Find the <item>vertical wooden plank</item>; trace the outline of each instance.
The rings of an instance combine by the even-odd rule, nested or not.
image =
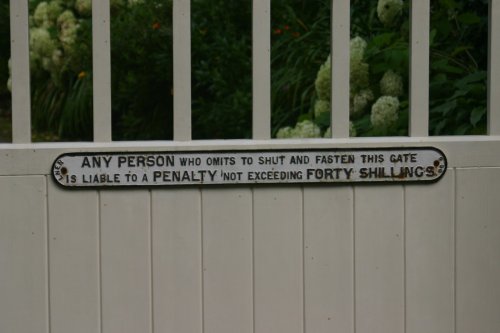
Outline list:
[[[269,139],[271,135],[271,39],[270,35],[271,29],[271,21],[270,17],[271,7],[271,1],[267,0],[253,0],[253,49],[252,47],[253,57],[253,122],[252,126],[253,130],[253,139]]]
[[[191,45],[191,37],[190,0],[173,0],[173,48],[174,78],[174,114],[173,118],[174,124],[174,140],[187,141],[191,140]]]
[[[448,170],[444,178],[435,184],[418,186],[410,185],[405,187],[406,227],[406,333],[454,333],[454,188],[454,170]]]
[[[253,299],[252,276],[252,194],[250,189],[208,189],[202,191],[203,233],[203,279],[204,301],[204,333],[231,333],[235,332],[248,333],[253,332]]]
[[[294,333],[303,332],[303,317],[304,313],[303,300],[303,223],[302,192],[300,188],[294,187],[274,187],[270,188],[254,188],[254,293],[255,333],[281,332]]]
[[[200,191],[196,189],[176,189],[175,191],[167,190],[152,191],[152,224],[153,290],[154,332],[202,333],[202,307],[201,214]]]
[[[0,177],[0,332],[11,332],[48,333],[49,329],[48,325],[47,264],[46,192],[46,184],[43,176],[27,176],[25,177]]]
[[[108,191],[100,193],[101,223],[101,255],[102,333],[111,333],[118,332],[122,333],[151,332],[151,272],[150,255],[151,251],[150,238],[150,193],[146,191]]]
[[[353,192],[351,187],[305,187],[304,192],[304,248],[305,321],[305,331],[318,333],[337,332],[354,333],[354,320],[353,267],[354,263],[353,232]]]
[[[489,9],[490,14],[489,17],[489,51],[488,86],[488,135],[500,135],[500,94],[496,93],[500,90],[500,35],[500,0],[490,0]]]
[[[333,0],[331,11],[332,18],[331,37],[331,83],[331,103],[332,107],[331,122],[332,134],[333,138],[349,138],[349,98],[350,56],[349,48],[350,36],[350,0]]]
[[[112,138],[111,105],[111,64],[110,55],[111,51],[110,38],[110,0],[92,0],[92,30],[93,74],[93,120],[94,142],[110,142]]]
[[[456,240],[456,333],[474,332],[479,333],[500,332],[500,318],[499,314],[500,304],[500,209],[499,201],[500,193],[500,168],[487,168],[479,169],[457,169]]]
[[[404,228],[404,213],[403,190],[401,186],[395,186],[387,187],[376,186],[372,187],[355,187],[355,281],[356,333],[397,333],[404,332],[404,250],[403,246]]]
[[[77,333],[100,333],[99,255],[99,211],[97,192],[93,191],[77,191],[70,193],[60,188],[53,182],[49,180],[48,191],[49,233],[50,276],[51,332],[56,333],[72,332]]]
[[[10,20],[11,42],[11,60],[12,94],[12,143],[27,143],[31,142],[31,115],[30,82],[29,45],[28,3],[28,1],[10,0]]]
[[[409,132],[410,136],[424,137],[429,135],[429,45],[430,23],[430,0],[413,0],[411,3],[411,16],[410,23],[411,27],[410,38],[411,42],[410,63],[410,117]]]

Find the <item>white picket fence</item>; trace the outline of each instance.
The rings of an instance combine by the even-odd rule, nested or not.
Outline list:
[[[428,137],[429,0],[415,0],[411,9],[411,112],[409,137],[373,138],[349,138],[349,69],[349,0],[332,0],[333,98],[331,139],[270,140],[270,0],[253,0],[253,140],[191,141],[190,50],[190,1],[174,0],[174,142],[111,142],[111,121],[109,0],[93,0],[94,143],[31,143],[27,0],[11,0],[13,144],[0,144],[0,333],[135,333],[139,332],[198,333],[318,333],[323,332],[372,333],[500,333],[500,54],[500,0],[491,0],[490,11],[488,134],[484,136]],[[66,191],[57,186],[49,175],[53,161],[60,154],[69,152],[162,151],[399,147],[435,146],[448,156],[448,169],[444,178],[435,184],[364,186],[254,186],[110,190],[104,189]]]

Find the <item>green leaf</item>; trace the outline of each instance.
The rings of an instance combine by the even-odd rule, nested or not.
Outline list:
[[[475,127],[480,121],[486,113],[486,108],[481,107],[477,107],[472,110],[470,117],[470,123]]]
[[[471,12],[467,12],[458,16],[458,18],[459,22],[460,22],[467,25],[476,24],[481,22],[481,18],[475,14]]]

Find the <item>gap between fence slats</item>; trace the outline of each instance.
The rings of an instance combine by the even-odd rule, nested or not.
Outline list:
[[[349,95],[350,55],[349,45],[350,37],[350,1],[346,0],[333,0],[331,12],[332,21],[331,34],[331,70],[332,68],[331,77],[331,120],[332,136],[335,138],[349,138]]]
[[[173,0],[173,43],[174,83],[174,116],[173,118],[174,126],[173,130],[174,134],[174,140],[185,141],[190,141],[192,136],[191,131],[191,37],[190,0]]]
[[[30,92],[29,40],[28,7],[28,1],[10,0],[10,9],[11,49],[12,105],[12,143],[31,143]]]
[[[488,135],[496,135],[500,134],[500,96],[498,93],[494,93],[500,89],[500,65],[499,61],[500,57],[500,42],[499,38],[500,26],[500,0],[490,0],[489,33],[489,47],[488,90]]]
[[[271,29],[270,20],[270,13],[271,9],[270,1],[266,0],[253,0],[253,7],[253,78],[252,82],[253,86],[253,139],[269,139],[271,136],[271,83],[270,60],[271,47],[270,34]]]
[[[411,43],[410,62],[410,114],[409,135],[415,137],[424,137],[429,135],[429,47],[430,13],[430,4],[429,0],[415,0],[411,2],[411,17],[410,22],[411,26],[410,39]]]
[[[92,45],[93,61],[93,120],[94,142],[108,142],[112,141],[111,105],[111,63],[110,54],[111,50],[110,39],[110,11],[109,0],[92,0],[92,33],[93,41]]]

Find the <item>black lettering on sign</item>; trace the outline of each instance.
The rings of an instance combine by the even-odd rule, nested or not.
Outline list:
[[[440,150],[430,147],[422,148],[380,148],[358,149],[318,149],[262,150],[183,152],[173,151],[169,152],[79,153],[62,154],[54,162],[52,168],[53,179],[60,185],[66,187],[156,186],[207,185],[283,184],[306,184],[311,183],[334,184],[369,182],[378,183],[416,182],[421,183],[430,183],[438,180],[445,174],[447,167],[446,157]]]

